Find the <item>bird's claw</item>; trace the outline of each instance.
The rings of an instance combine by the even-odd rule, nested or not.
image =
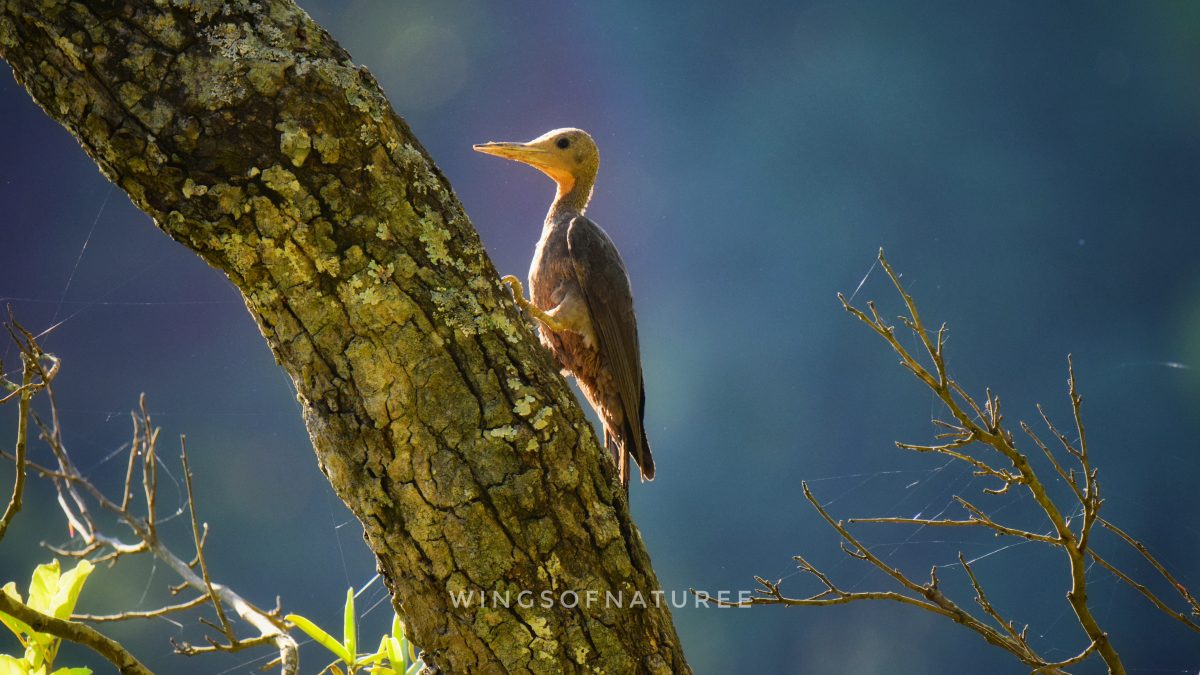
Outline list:
[[[520,305],[524,306],[528,302],[524,296],[524,292],[523,285],[519,279],[513,275],[507,275],[501,278],[501,283],[508,287],[512,293],[516,302]]]
[[[561,332],[569,329],[549,314],[540,309],[525,297],[523,285],[519,279],[513,275],[507,275],[501,278],[501,283],[507,286],[512,293],[514,300],[519,307],[536,320],[555,332]]]
[[[513,296],[514,302],[524,311],[534,317],[538,317],[540,311],[525,297],[523,285],[519,279],[512,275],[507,275],[501,278],[501,282],[509,289]]]

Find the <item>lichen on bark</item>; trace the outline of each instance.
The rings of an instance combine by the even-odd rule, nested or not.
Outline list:
[[[615,475],[569,389],[497,283],[497,275],[450,186],[369,75],[293,2],[282,0],[77,2],[0,0],[0,54],[41,107],[74,134],[108,177],[168,235],[196,252],[238,286],[278,361],[296,385],[320,468],[361,522],[398,608],[429,663],[449,672],[687,672],[667,606],[625,610],[601,602],[577,606],[453,606],[453,592],[575,591],[650,595],[659,586]]]

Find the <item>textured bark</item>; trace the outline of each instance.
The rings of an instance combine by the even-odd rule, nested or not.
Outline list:
[[[650,598],[658,583],[612,468],[570,391],[497,283],[496,274],[451,188],[369,74],[289,0],[75,2],[0,0],[0,53],[40,106],[72,132],[105,173],[168,235],[194,251],[236,283],[281,366],[294,380],[321,469],[361,522],[402,617],[431,664],[449,672],[684,672],[688,670],[667,607],[620,609],[597,603],[576,607],[520,607],[516,591],[624,592]],[[451,592],[510,592],[513,606],[454,608]]]

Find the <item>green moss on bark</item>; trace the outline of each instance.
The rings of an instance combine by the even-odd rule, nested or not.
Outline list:
[[[365,70],[290,1],[125,2],[111,9],[93,10],[90,3],[0,1],[0,54],[40,105],[74,134],[100,167],[167,234],[196,252],[236,284],[280,364],[294,380],[319,465],[360,521],[414,641],[426,650],[426,660],[449,672],[687,672],[667,608],[454,606],[450,592],[549,590],[651,592],[659,587],[611,465],[565,383],[516,312],[451,188]]]

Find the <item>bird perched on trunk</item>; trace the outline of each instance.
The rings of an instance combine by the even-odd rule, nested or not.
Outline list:
[[[630,478],[629,456],[637,462],[644,481],[654,479],[654,465],[643,425],[645,398],[637,330],[630,283],[623,263],[611,239],[600,227],[584,216],[599,166],[599,150],[590,135],[580,129],[566,128],[551,131],[526,143],[492,142],[472,146],[477,151],[528,164],[548,175],[557,185],[557,193],[547,216],[532,261],[529,276],[532,302],[525,299],[521,282],[511,275],[504,278],[521,307],[540,322],[540,338],[564,371],[574,376],[586,398],[602,419],[606,445],[618,467],[623,486],[627,491]]]

